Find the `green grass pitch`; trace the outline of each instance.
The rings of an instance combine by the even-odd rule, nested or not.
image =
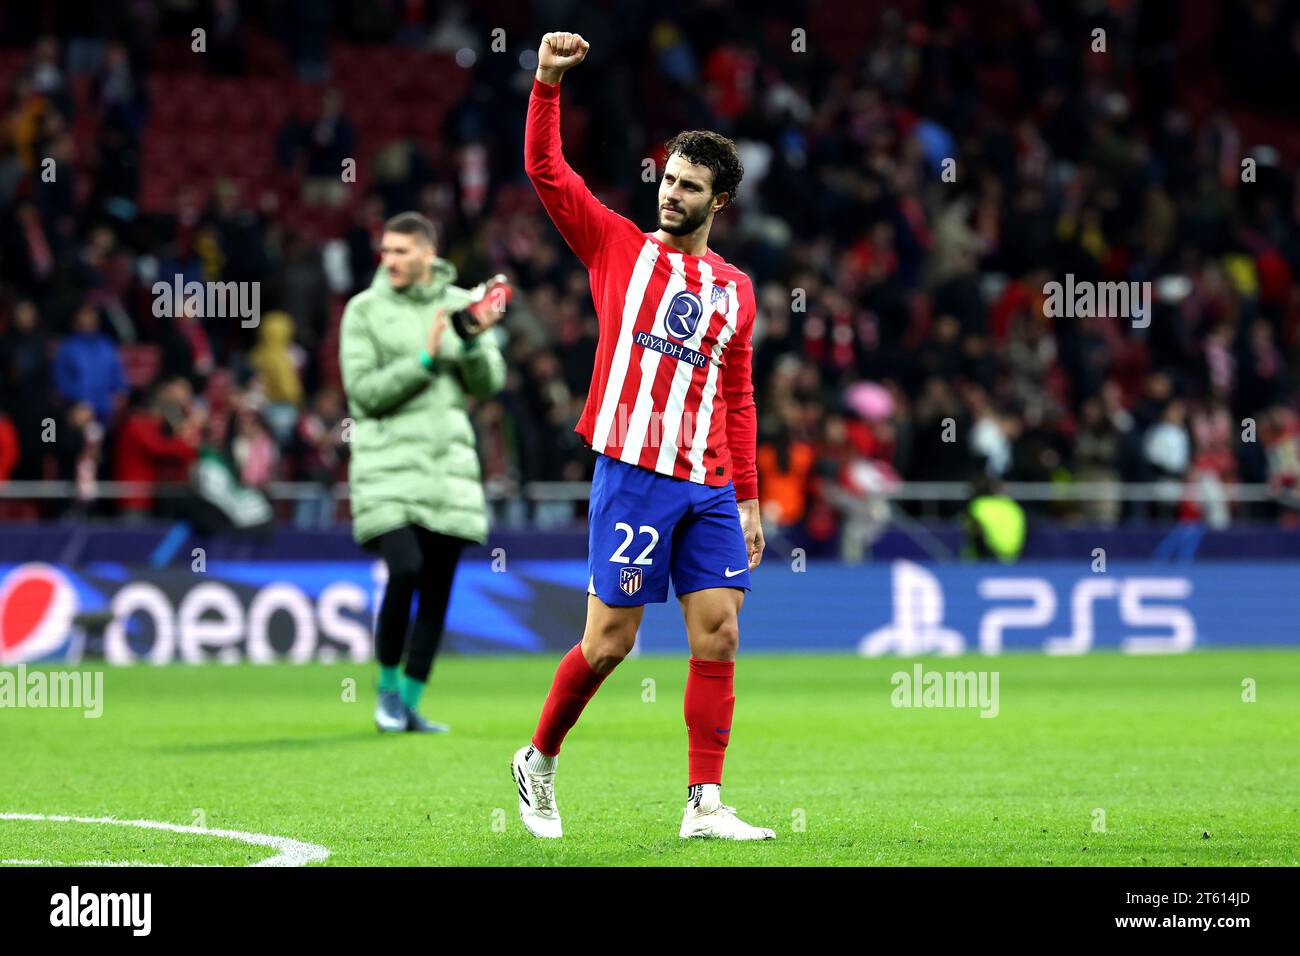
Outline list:
[[[1201,652],[1183,656],[1137,657],[1101,653],[1073,658],[1020,655],[922,660],[926,670],[997,670],[1000,713],[990,720],[971,709],[907,709],[891,706],[891,674],[912,669],[912,661],[823,656],[742,656],[723,796],[746,820],[775,828],[776,841],[748,845],[678,839],[685,790],[684,657],[630,657],[603,686],[564,746],[556,782],[566,836],[560,841],[535,841],[520,825],[508,759],[529,737],[556,663],[555,657],[450,657],[439,661],[423,710],[454,727],[451,736],[379,736],[372,727],[375,668],[362,664],[108,668],[102,718],[55,710],[0,709],[0,812],[142,819],[268,834],[321,844],[331,852],[325,865],[1297,865],[1300,850],[1300,653],[1291,651]],[[247,865],[274,851],[205,835],[83,824],[0,820],[0,860]],[[1246,678],[1255,681],[1257,701],[1242,701]],[[356,683],[355,703],[345,700],[349,678]]]

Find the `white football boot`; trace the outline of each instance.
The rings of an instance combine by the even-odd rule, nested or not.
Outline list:
[[[554,761],[558,758],[551,758],[551,770],[544,772],[532,771],[529,766],[530,758],[534,758],[534,766],[538,758],[545,759],[539,754],[535,755],[535,748],[530,744],[516,752],[512,761],[512,774],[519,796],[519,810],[522,822],[531,834],[540,838],[560,838],[562,834],[561,821],[554,793]]]
[[[383,691],[379,693],[374,718],[377,729],[382,733],[401,733],[406,731],[408,726],[407,712],[397,691]]]
[[[763,840],[776,838],[774,831],[768,828],[753,826],[742,821],[737,817],[735,808],[722,804],[720,798],[720,786],[716,784],[702,784],[688,800],[679,834],[680,838],[711,838],[735,840]]]

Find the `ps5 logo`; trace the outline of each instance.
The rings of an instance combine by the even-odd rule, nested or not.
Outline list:
[[[1049,654],[1082,654],[1092,649],[1095,638],[1095,608],[1099,601],[1117,600],[1120,623],[1127,629],[1164,629],[1165,634],[1125,634],[1119,645],[1124,653],[1181,653],[1193,648],[1196,638],[1195,621],[1188,609],[1179,605],[1146,603],[1152,601],[1185,601],[1191,594],[1191,580],[1176,576],[1109,577],[1088,576],[1075,582],[1069,596],[1070,634],[1046,638],[1042,649]],[[858,644],[859,655],[874,657],[892,653],[900,656],[955,655],[966,651],[966,635],[944,624],[945,594],[939,579],[926,567],[907,561],[896,561],[892,568],[892,622],[865,635]],[[1041,577],[989,577],[978,581],[978,597],[991,601],[1015,601],[1017,605],[991,607],[981,615],[978,627],[978,650],[985,654],[1001,653],[1006,632],[1016,629],[1041,629],[1051,627],[1058,611],[1057,591],[1051,582]]]

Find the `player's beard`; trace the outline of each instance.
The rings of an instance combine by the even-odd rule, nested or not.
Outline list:
[[[692,217],[685,209],[679,210],[680,220],[676,222],[665,221],[664,211],[661,207],[658,214],[658,228],[671,235],[680,236],[689,234],[700,228],[707,219],[708,212],[707,207]]]

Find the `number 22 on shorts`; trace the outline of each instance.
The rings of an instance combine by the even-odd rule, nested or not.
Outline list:
[[[625,536],[623,542],[615,551],[609,560],[613,562],[625,564],[648,565],[653,564],[650,555],[659,541],[659,532],[653,526],[641,525],[637,532],[634,532],[632,526],[623,522],[617,522],[614,527],[615,531],[622,532]],[[630,558],[625,552],[638,534],[649,534],[649,542],[635,559]]]

